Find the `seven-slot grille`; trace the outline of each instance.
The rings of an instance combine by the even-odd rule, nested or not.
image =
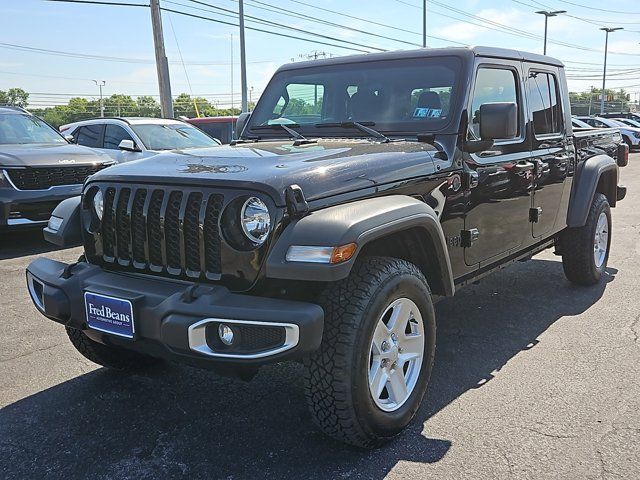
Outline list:
[[[71,166],[49,167],[32,167],[21,169],[8,169],[7,173],[12,183],[20,190],[43,190],[55,186],[59,186],[83,184],[86,179],[91,175],[108,166],[104,164],[96,165]]]
[[[221,271],[219,218],[223,204],[223,195],[214,192],[171,189],[167,187],[156,187],[102,186],[104,212],[100,232],[103,261],[126,267],[131,266],[137,270],[196,278],[219,279]]]

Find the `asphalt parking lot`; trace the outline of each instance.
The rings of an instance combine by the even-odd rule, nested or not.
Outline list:
[[[170,365],[136,374],[120,375],[95,366],[73,350],[62,327],[41,317],[30,302],[24,283],[25,266],[40,254],[71,262],[80,254],[80,249],[52,251],[37,233],[2,235],[0,246],[0,478],[122,478],[145,479],[172,478],[372,478],[640,478],[640,208],[640,154],[633,154],[628,168],[622,169],[621,182],[629,187],[628,197],[613,211],[613,243],[606,280],[592,288],[576,288],[566,281],[559,258],[548,252],[496,274],[438,304],[438,350],[429,392],[413,426],[388,446],[374,452],[358,451],[327,439],[313,427],[304,402],[299,365],[285,364],[265,368],[249,383],[182,366]]]

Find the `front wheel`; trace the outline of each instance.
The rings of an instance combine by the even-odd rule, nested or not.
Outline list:
[[[571,282],[582,285],[592,285],[599,282],[606,268],[608,260],[611,240],[611,216],[610,207],[606,196],[596,192],[585,225],[581,227],[569,228],[561,233],[563,267],[566,276]]]
[[[311,413],[315,422],[326,434],[352,445],[368,448],[374,447],[400,433],[412,420],[425,394],[434,359],[436,327],[434,311],[429,288],[425,278],[415,265],[400,259],[381,257],[370,257],[358,262],[347,279],[331,284],[321,296],[320,302],[326,312],[322,346],[305,361],[305,390]]]

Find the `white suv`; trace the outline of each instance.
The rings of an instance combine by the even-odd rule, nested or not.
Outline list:
[[[163,151],[172,150],[200,149],[218,147],[220,142],[204,133],[200,129],[179,120],[137,117],[121,117],[119,118],[100,118],[77,122],[61,126],[59,131],[74,143],[94,148],[105,153],[119,163],[151,157]]]

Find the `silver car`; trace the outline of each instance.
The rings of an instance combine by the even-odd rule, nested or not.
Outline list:
[[[179,120],[138,117],[119,117],[117,118],[100,118],[67,124],[60,127],[60,131],[72,142],[80,145],[87,146],[105,153],[119,163],[151,157],[165,151],[215,148],[221,145],[219,141],[209,136],[196,127]]]
[[[581,120],[595,128],[615,128],[619,130],[625,143],[629,146],[629,149],[640,148],[640,128],[630,126],[620,121],[612,119],[599,117],[595,117],[579,116],[578,119]]]

